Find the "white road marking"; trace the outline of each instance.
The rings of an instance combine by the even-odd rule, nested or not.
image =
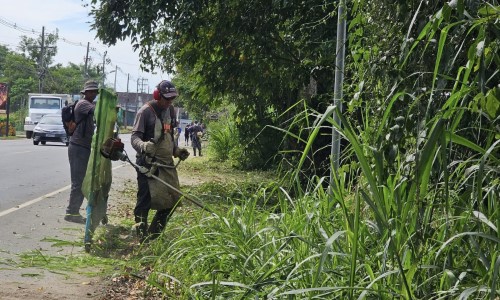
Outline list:
[[[36,203],[46,198],[50,197],[59,193],[71,187],[71,184],[60,189],[42,196],[19,205],[1,212],[0,213],[0,217],[1,217],[13,212]]]
[[[0,217],[1,217],[13,212],[29,206],[38,202],[42,200],[53,196],[70,188],[71,186],[72,185],[68,185],[64,187],[50,193],[49,193],[37,198],[26,202],[11,208],[0,212]],[[111,169],[113,170],[117,169],[126,165],[127,164],[122,164],[113,168]]]

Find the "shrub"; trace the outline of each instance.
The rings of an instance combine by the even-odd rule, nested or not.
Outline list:
[[[215,159],[219,161],[226,161],[229,157],[231,151],[236,147],[237,143],[237,131],[235,126],[232,120],[224,118],[216,122],[210,123],[209,134],[209,150]]]
[[[7,123],[5,122],[7,121],[0,121],[0,136],[5,136]],[[15,124],[9,123],[8,136],[15,136],[16,134]]]

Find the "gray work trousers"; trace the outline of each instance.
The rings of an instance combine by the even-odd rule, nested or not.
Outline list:
[[[68,150],[68,155],[70,167],[71,181],[71,188],[69,202],[68,206],[66,210],[66,214],[78,214],[81,206],[83,202],[84,196],[82,192],[82,185],[86,172],[88,162],[90,156],[91,150],[82,146],[76,144],[70,143]]]

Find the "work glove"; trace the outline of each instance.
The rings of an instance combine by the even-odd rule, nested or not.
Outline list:
[[[190,154],[188,150],[184,148],[176,148],[174,154],[175,157],[179,157],[182,161],[186,160],[189,156]]]
[[[151,155],[155,153],[156,147],[156,146],[153,142],[149,141],[148,142],[144,142],[141,144],[141,148],[142,152],[146,153]]]

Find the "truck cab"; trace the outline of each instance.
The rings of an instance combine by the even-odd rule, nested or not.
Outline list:
[[[61,110],[64,104],[71,102],[71,96],[66,94],[28,94],[28,115],[25,119],[24,126],[24,130],[26,134],[26,138],[31,139],[33,134],[33,130],[43,116],[47,114],[61,114]]]

